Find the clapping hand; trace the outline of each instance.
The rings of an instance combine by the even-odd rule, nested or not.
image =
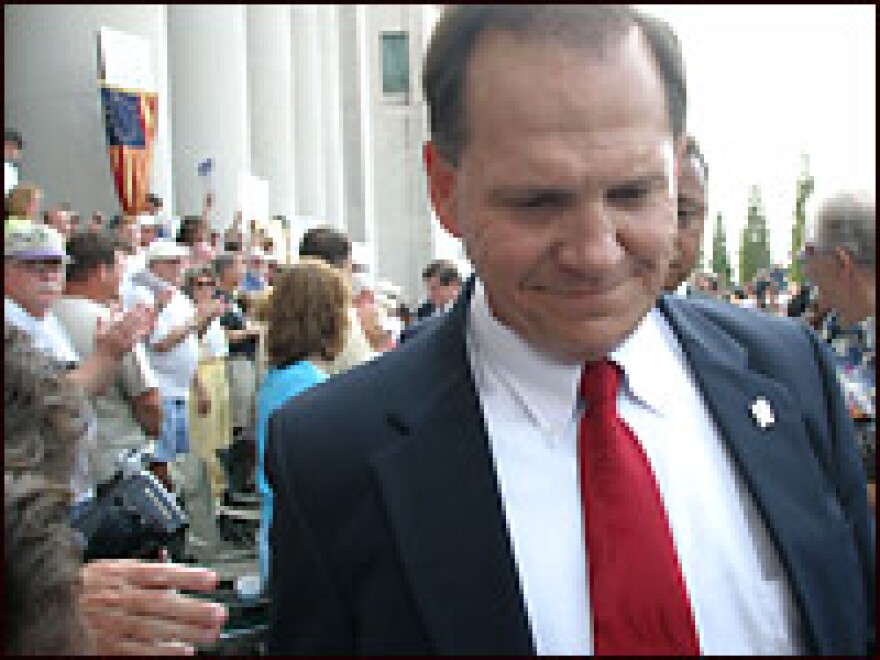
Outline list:
[[[117,360],[132,349],[135,344],[149,335],[152,330],[156,317],[155,309],[143,304],[138,304],[122,314],[115,308],[111,308],[110,321],[105,321],[98,317],[95,333],[95,353]]]

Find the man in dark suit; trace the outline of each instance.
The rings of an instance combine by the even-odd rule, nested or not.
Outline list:
[[[868,512],[864,475],[829,355],[813,333],[791,322],[718,303],[659,297],[670,260],[676,224],[676,180],[683,155],[685,85],[675,38],[665,26],[620,6],[459,5],[447,9],[432,38],[423,75],[433,137],[424,150],[432,203],[443,226],[464,242],[476,271],[454,308],[401,348],[312,390],[270,418],[266,466],[277,506],[270,535],[271,653],[350,654],[867,653],[874,647],[874,532]]]
[[[431,273],[427,278],[430,295],[431,312],[420,317],[402,332],[399,340],[401,344],[410,340],[420,332],[439,315],[449,310],[460,293],[461,285],[461,277],[455,264],[444,260],[433,261],[429,266],[433,266]],[[418,309],[424,309],[424,305]]]
[[[458,294],[461,279],[455,264],[447,260],[441,259],[435,259],[426,266],[422,273],[422,279],[428,294],[427,299],[416,309],[416,320],[421,321],[448,307]]]

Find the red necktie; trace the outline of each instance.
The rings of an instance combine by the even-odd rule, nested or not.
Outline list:
[[[700,649],[693,617],[659,490],[648,460],[635,434],[617,414],[616,403],[619,375],[619,368],[607,360],[585,366],[581,381],[581,393],[588,406],[579,428],[579,459],[593,621],[594,653],[599,654],[636,654],[699,655]]]

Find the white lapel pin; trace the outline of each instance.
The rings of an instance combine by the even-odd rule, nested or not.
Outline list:
[[[750,407],[750,411],[755,422],[761,429],[765,430],[773,425],[775,421],[774,413],[767,399],[763,397],[757,397]]]

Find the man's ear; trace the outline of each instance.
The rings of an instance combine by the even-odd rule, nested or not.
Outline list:
[[[443,156],[432,142],[428,140],[423,147],[423,157],[428,180],[429,192],[433,208],[442,226],[451,234],[458,239],[461,235],[459,229],[456,207],[456,195],[457,169]]]

